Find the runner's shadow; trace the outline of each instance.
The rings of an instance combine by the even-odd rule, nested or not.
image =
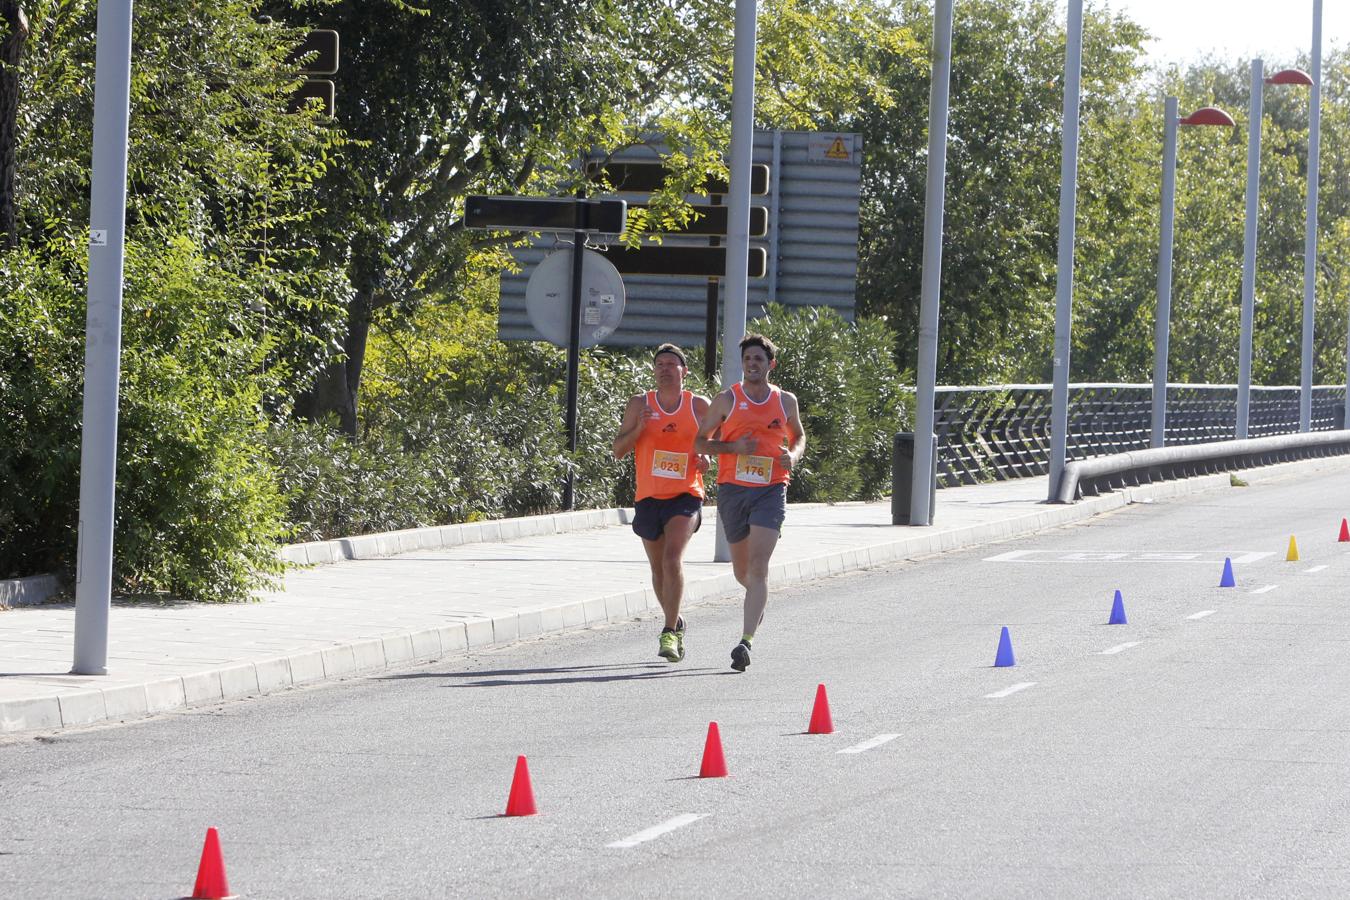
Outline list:
[[[670,668],[666,663],[628,663],[626,664],[509,669],[444,672],[416,672],[382,676],[382,680],[393,680],[417,678],[479,678],[490,676],[526,675],[615,670],[662,670]]]
[[[734,672],[720,669],[705,668],[674,671],[668,669],[621,674],[550,678],[534,678],[517,680],[503,679],[478,681],[453,685],[447,685],[461,688],[573,684],[602,683],[624,681],[640,681],[681,677],[701,677],[739,674]]]

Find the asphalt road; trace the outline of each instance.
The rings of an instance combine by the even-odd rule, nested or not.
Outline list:
[[[1350,887],[1350,545],[1335,542],[1341,517],[1350,514],[1350,472],[1134,506],[1091,522],[989,547],[812,583],[774,594],[748,673],[731,672],[728,653],[740,630],[738,601],[691,608],[687,661],[674,666],[655,659],[657,624],[651,620],[530,642],[449,662],[123,725],[0,741],[0,897],[171,897],[189,894],[207,825],[219,828],[232,889],[242,897],[820,897],[1345,897]],[[516,755],[528,756],[540,816],[502,818]],[[721,729],[730,778],[696,778],[709,721]],[[817,683],[828,687],[836,733],[805,735]],[[992,667],[1000,626],[1010,628],[1017,666]],[[1114,590],[1122,590],[1129,625],[1106,625]],[[1225,555],[1235,560],[1237,588],[1217,588]],[[1301,561],[1284,561],[1290,535],[1297,535]]]

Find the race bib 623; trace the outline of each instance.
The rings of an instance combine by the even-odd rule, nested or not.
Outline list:
[[[688,462],[688,454],[672,452],[658,449],[653,454],[652,475],[655,477],[682,480],[686,477]]]

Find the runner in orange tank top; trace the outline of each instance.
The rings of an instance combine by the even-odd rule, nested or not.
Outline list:
[[[683,553],[700,524],[704,490],[702,477],[709,461],[693,450],[700,420],[708,408],[708,399],[682,389],[688,370],[683,352],[672,344],[664,344],[656,349],[652,363],[657,390],[631,396],[612,448],[616,460],[634,451],[637,481],[633,529],[642,539],[651,569],[653,586],[665,617],[658,655],[673,663],[684,659],[685,622],[680,614],[684,588]]]
[[[777,365],[775,345],[762,335],[748,334],[740,342],[743,376],[741,382],[716,395],[702,421],[695,447],[700,453],[719,454],[717,517],[729,544],[735,577],[745,589],[742,638],[732,651],[732,668],[743,672],[750,664],[751,643],[768,603],[767,573],[786,513],[786,488],[792,469],[805,453],[806,440],[796,396],[768,383],[768,375]]]

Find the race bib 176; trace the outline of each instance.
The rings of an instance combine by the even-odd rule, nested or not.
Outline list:
[[[757,484],[769,484],[772,476],[773,462],[771,457],[741,454],[736,457],[736,469],[735,476],[738,481]]]

